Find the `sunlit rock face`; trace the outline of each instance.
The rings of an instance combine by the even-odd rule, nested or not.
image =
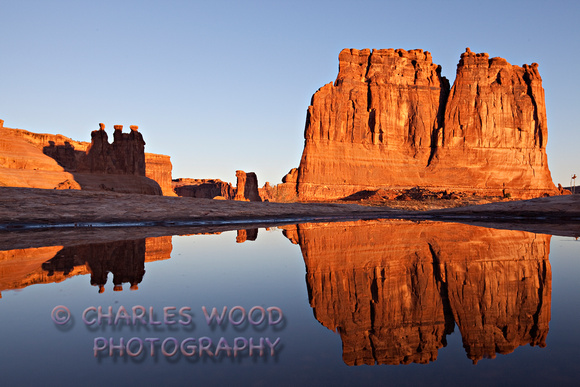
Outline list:
[[[457,326],[462,337],[467,356],[475,362],[484,357],[495,357],[495,353],[509,353],[519,346],[528,344],[544,346],[550,320],[551,272],[548,259],[550,236],[516,231],[495,230],[455,224],[397,222],[393,221],[362,221],[336,224],[308,224],[286,227],[285,234],[292,242],[300,245],[306,265],[306,278],[310,301],[315,317],[326,327],[341,334],[343,345],[343,360],[347,365],[425,363],[436,360],[439,349],[446,345],[446,336]]]
[[[145,153],[146,176],[158,183],[164,196],[177,196],[172,187],[172,165],[170,160],[170,156],[158,154]]]
[[[509,195],[525,198],[557,193],[548,168],[546,155],[547,129],[543,88],[536,64],[520,67],[511,65],[501,58],[489,58],[487,54],[474,54],[468,48],[459,61],[455,83],[451,89],[446,78],[441,76],[441,68],[432,62],[431,53],[421,50],[366,50],[344,49],[339,56],[339,72],[335,82],[322,87],[314,94],[307,113],[304,152],[294,180],[298,196],[302,200],[338,199],[366,189],[407,189],[418,186],[439,190],[445,189],[489,195]]]
[[[0,119],[0,186],[43,188],[53,189],[65,185],[69,188],[80,189],[80,185],[74,180],[74,176],[54,159],[44,154],[42,150],[44,144],[48,145],[49,141],[58,141],[59,139],[46,138],[42,135],[35,134],[30,132],[7,128],[3,127],[3,123]],[[67,152],[68,156],[62,155],[63,159],[71,155],[63,141],[63,153]]]
[[[488,54],[475,54],[468,49],[461,56],[457,69],[457,74],[445,110],[444,127],[439,137],[434,158],[432,162],[434,173],[443,176],[452,187],[467,189],[468,183],[496,194],[500,191],[511,196],[526,198],[555,193],[547,162],[546,147],[548,133],[544,92],[537,64],[518,66],[511,65],[502,58],[489,58]]]

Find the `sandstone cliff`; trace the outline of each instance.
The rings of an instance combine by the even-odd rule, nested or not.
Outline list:
[[[114,142],[110,144],[102,123],[99,130],[91,132],[91,143],[75,141],[62,135],[39,134],[19,129],[4,128],[0,121],[0,185],[9,186],[54,189],[71,189],[110,190],[118,192],[151,194],[162,195],[161,186],[166,190],[170,187],[171,165],[167,156],[159,155],[152,155],[147,158],[151,161],[150,168],[146,168],[144,148],[145,143],[136,126],[132,126],[130,133],[122,133],[122,126],[117,125],[114,134]]]
[[[146,177],[153,180],[158,183],[164,196],[177,196],[173,189],[172,182],[172,165],[170,160],[170,156],[158,154],[145,153],[145,164],[146,168],[145,173]]]
[[[453,332],[455,323],[461,334],[468,357],[476,362],[484,357],[493,358],[496,353],[509,353],[519,346],[528,344],[544,346],[550,320],[551,272],[548,258],[550,236],[516,231],[496,230],[463,225],[429,222],[425,224],[397,221],[361,221],[329,224],[306,224],[286,227],[285,234],[292,242],[300,244],[306,267],[306,278],[310,302],[316,318],[326,327],[340,334],[343,344],[343,360],[347,365],[425,363],[436,360],[440,348],[446,346],[446,335]]]
[[[456,81],[450,91],[448,80],[441,76],[441,67],[433,63],[430,53],[422,50],[366,50],[344,49],[339,56],[339,72],[335,82],[324,86],[314,94],[307,113],[304,150],[296,176],[286,176],[285,180],[296,180],[296,191],[300,199],[308,200],[341,198],[363,190],[390,189],[407,189],[418,186],[435,190],[449,189],[485,195],[508,195],[524,198],[557,193],[548,168],[546,154],[547,128],[543,90],[536,64],[520,67],[511,65],[501,58],[490,58],[485,54],[473,54],[468,48],[458,65]]]

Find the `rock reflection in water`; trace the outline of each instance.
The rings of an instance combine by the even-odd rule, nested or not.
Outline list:
[[[122,291],[124,283],[130,283],[130,290],[136,290],[143,279],[145,272],[145,262],[170,259],[172,249],[172,236],[162,236],[127,240],[113,241],[94,243],[44,247],[36,248],[5,250],[0,250],[0,299],[1,291],[21,289],[34,284],[51,283],[57,283],[73,276],[91,274],[90,284],[99,287],[99,293],[104,292],[109,272],[113,275],[113,291]],[[237,231],[236,242],[243,243],[247,241],[256,241],[258,234],[258,228],[242,229]],[[211,231],[202,233],[186,234],[187,235],[220,234],[220,232]]]
[[[496,353],[505,354],[525,344],[544,346],[549,327],[551,295],[551,270],[548,258],[551,236],[517,231],[497,230],[457,224],[426,222],[419,223],[395,221],[361,221],[329,224],[306,224],[284,227],[284,233],[292,242],[300,245],[307,270],[306,279],[310,303],[316,319],[326,327],[340,334],[343,345],[343,360],[347,365],[427,363],[436,360],[439,348],[446,346],[446,338],[457,324],[468,357],[475,363],[483,358],[494,358]]]
[[[113,273],[113,290],[117,291],[122,290],[123,283],[129,283],[132,290],[137,289],[145,273],[145,262],[169,259],[172,249],[172,236],[145,238],[134,240],[117,241],[70,246],[58,246],[0,251],[0,271],[1,275],[0,290],[8,290],[19,289],[35,284],[60,282],[68,278],[78,275],[91,274],[90,285],[99,286],[99,293],[104,291],[108,273]]]
[[[49,246],[45,247],[22,249],[16,249],[0,251],[0,291],[9,290],[21,289],[31,285],[39,283],[58,282],[64,280],[64,277],[60,278],[48,278],[48,274],[40,268],[42,263],[54,257],[56,253],[62,249],[62,246]]]
[[[99,287],[99,293],[104,292],[109,272],[113,274],[113,291],[123,291],[123,283],[130,283],[130,290],[138,290],[138,285],[143,279],[145,272],[145,261],[169,259],[171,251],[171,237],[164,237],[118,241],[70,247],[66,247],[57,253],[55,257],[43,264],[42,268],[51,274],[55,272],[62,272],[66,275],[76,266],[85,265],[91,274],[91,285]]]
[[[99,293],[104,292],[109,272],[113,274],[114,291],[122,291],[122,283],[130,283],[131,289],[136,290],[145,273],[145,239],[118,241],[100,244],[94,244],[70,247],[66,247],[59,251],[54,258],[42,264],[42,268],[51,275],[55,272],[61,272],[67,275],[76,266],[85,265],[91,274],[91,285],[99,287]]]
[[[237,230],[237,234],[236,241],[238,243],[243,243],[247,241],[255,241],[257,238],[258,234],[258,230],[257,228],[255,229],[245,229]]]

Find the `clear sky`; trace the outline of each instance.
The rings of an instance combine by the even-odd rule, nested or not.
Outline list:
[[[195,1],[155,0],[128,1],[0,0],[0,119],[5,119],[5,126],[44,133],[59,133],[79,141],[90,141],[90,133],[103,121],[111,138],[114,124],[138,125],[147,143],[145,151],[170,155],[173,165],[173,177],[214,178],[235,182],[235,170],[256,171],[260,186],[267,180],[276,185],[291,168],[298,166],[302,152],[306,110],[314,91],[337,78],[338,54],[342,48],[420,48],[431,52],[435,63],[442,65],[443,73],[452,83],[460,55],[466,48],[502,57],[514,65],[538,63],[545,90],[548,120],[548,159],[554,182],[569,185],[572,173],[580,174],[578,148],[580,133],[577,117],[580,106],[580,56],[580,2],[576,0],[401,1],[299,1],[223,1],[219,0]]]

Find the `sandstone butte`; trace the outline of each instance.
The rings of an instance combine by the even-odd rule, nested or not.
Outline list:
[[[100,124],[98,130],[91,132],[91,143],[75,141],[62,135],[39,134],[20,129],[5,128],[0,119],[0,186],[8,186],[53,189],[71,189],[108,190],[118,192],[176,196],[171,187],[171,173],[172,167],[169,156],[144,153],[145,142],[136,125],[131,127],[130,133],[123,133],[121,125],[114,125],[113,143],[109,143],[104,124]]]
[[[527,198],[559,194],[552,181],[546,157],[547,127],[544,92],[537,64],[516,66],[501,58],[490,58],[487,53],[475,54],[468,47],[458,63],[455,82],[451,88],[447,79],[441,75],[441,66],[434,64],[430,53],[420,49],[407,51],[400,49],[361,50],[345,49],[339,53],[339,71],[335,82],[325,85],[314,94],[307,112],[304,149],[299,167],[285,176],[280,187],[303,200],[338,199],[364,190],[425,188],[435,190],[446,190],[483,195]]]
[[[476,363],[483,358],[494,358],[496,353],[507,354],[524,345],[545,347],[551,315],[551,266],[549,261],[550,235],[536,234],[521,231],[501,230],[449,223],[422,223],[391,221],[359,221],[354,222],[284,226],[286,236],[301,248],[306,268],[306,279],[310,304],[317,320],[327,328],[340,334],[343,344],[343,360],[347,365],[428,363],[437,359],[439,349],[447,346],[446,336],[452,333],[456,324],[461,335],[467,357]]]

